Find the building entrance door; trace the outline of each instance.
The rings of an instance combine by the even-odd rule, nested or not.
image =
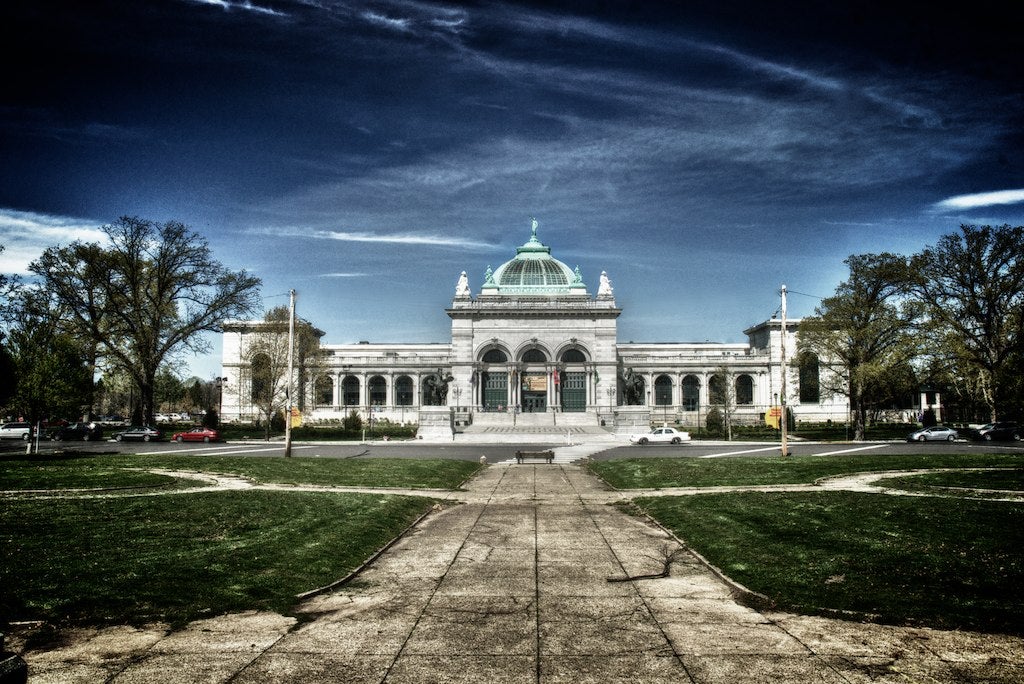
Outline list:
[[[524,373],[521,390],[522,410],[525,413],[541,413],[546,412],[547,406],[547,377],[546,373],[534,373]]]
[[[547,400],[546,393],[540,392],[523,392],[523,400],[522,409],[524,413],[541,413],[546,412],[547,404]]]

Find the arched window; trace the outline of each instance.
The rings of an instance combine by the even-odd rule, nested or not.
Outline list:
[[[343,404],[347,406],[355,406],[359,405],[360,393],[360,386],[359,379],[354,376],[350,375],[345,377],[342,383],[343,400]]]
[[[270,357],[265,354],[255,354],[251,360],[251,400],[258,405],[265,405],[271,403],[275,382],[271,370],[272,363]]]
[[[543,350],[535,348],[526,351],[522,356],[522,361],[526,363],[544,363],[547,361],[547,357]]]
[[[654,384],[655,394],[655,405],[662,406],[667,406],[672,404],[672,379],[667,375],[659,375],[655,380]]]
[[[482,359],[484,363],[507,363],[507,356],[501,349],[489,349],[484,355]]]
[[[318,406],[329,406],[333,404],[334,396],[334,384],[333,379],[329,376],[324,375],[317,378],[314,389],[314,403]]]
[[[369,405],[382,406],[386,404],[386,382],[384,378],[378,375],[370,378],[368,383],[369,397]]]
[[[699,407],[699,403],[700,381],[698,377],[693,375],[688,375],[683,378],[682,385],[682,392],[683,410],[688,411],[696,411]]]
[[[413,403],[413,384],[412,379],[408,376],[401,376],[397,378],[395,386],[396,400],[396,405],[401,406],[411,406]]]
[[[577,349],[569,349],[562,353],[562,362],[567,363],[585,363],[586,359],[584,353]]]
[[[720,373],[716,373],[709,378],[708,385],[709,403],[715,405],[722,405],[726,403],[726,383],[724,375]]]
[[[801,403],[818,403],[820,400],[820,391],[819,360],[817,356],[810,352],[805,352],[800,354],[798,362],[799,366],[799,399]]]
[[[736,377],[735,382],[736,405],[749,405],[753,404],[753,381],[750,375],[743,374]]]

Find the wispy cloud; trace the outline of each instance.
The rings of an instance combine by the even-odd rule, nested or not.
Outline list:
[[[959,209],[971,209],[985,206],[1015,204],[1024,202],[1024,189],[995,191],[954,196],[943,200],[935,204],[935,208],[940,210]]]
[[[29,264],[40,256],[46,248],[56,245],[67,244],[76,240],[86,242],[106,242],[106,236],[99,228],[101,222],[93,222],[86,219],[40,214],[0,208],[0,243],[5,249],[0,255],[0,273],[27,275]]]
[[[352,273],[337,272],[333,273],[326,273],[320,274],[316,277],[325,278],[359,278],[366,277],[370,274],[364,273]]]
[[[378,13],[366,11],[362,13],[361,17],[368,22],[377,26],[405,33],[410,31],[410,20],[404,18],[398,19],[392,18]]]
[[[254,233],[315,239],[323,239],[346,242],[429,246],[464,249],[490,249],[491,245],[453,235],[407,233],[396,233],[326,230],[305,230],[297,228],[268,228],[249,231]],[[351,277],[360,276],[365,274],[330,274],[334,277]]]
[[[248,0],[244,0],[240,2],[229,0],[186,0],[190,3],[197,4],[211,5],[220,7],[226,11],[233,10],[239,10],[275,16],[287,16],[287,14],[271,8],[253,4]]]
[[[422,234],[381,234],[357,232],[335,231],[318,231],[312,236],[341,241],[392,244],[419,245],[467,248],[490,248],[488,244],[454,236],[449,236]]]

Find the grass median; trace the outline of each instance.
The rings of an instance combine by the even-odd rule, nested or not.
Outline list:
[[[1024,454],[913,454],[901,455],[851,454],[840,456],[822,456],[694,458],[653,458],[600,460],[591,462],[590,468],[608,483],[619,489],[732,486],[811,483],[820,478],[845,474],[935,468],[1024,468]]]
[[[377,494],[213,490],[207,492],[166,496],[65,499],[7,498],[0,500],[0,611],[7,619],[100,624],[166,621],[177,626],[200,617],[249,608],[287,612],[295,605],[294,595],[344,577],[436,502],[430,498]],[[137,472],[122,469],[144,467],[230,472],[266,482],[356,486],[456,488],[480,466],[460,461],[397,459],[393,460],[277,459],[100,456],[96,457],[0,461],[0,490],[17,478],[21,489],[39,489],[48,481],[64,486],[87,486],[121,481],[138,486]],[[156,488],[168,485],[161,481],[145,483]]]
[[[634,500],[637,506],[670,529],[733,579],[773,600],[782,609],[813,614],[839,614],[891,623],[1024,634],[1024,503],[957,498],[889,496],[878,494],[826,491],[803,493],[704,493],[687,496],[645,497]],[[886,484],[950,496],[945,487],[974,487],[1010,491],[1024,488],[1024,454],[861,455],[819,457],[767,457],[643,459],[592,462],[590,468],[619,489],[811,483],[822,477],[853,473],[953,467],[951,472],[892,478]]]
[[[775,601],[780,608],[809,614],[843,612],[888,623],[1024,634],[1024,504],[924,497],[906,497],[845,492],[814,493],[736,493],[638,499],[635,503],[735,580]]]

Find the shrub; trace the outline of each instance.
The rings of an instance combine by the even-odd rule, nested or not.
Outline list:
[[[706,427],[709,434],[713,436],[720,436],[723,434],[725,426],[723,414],[718,407],[712,407],[709,411],[706,417]]]
[[[343,423],[343,428],[347,431],[361,431],[363,423],[361,418],[356,410],[352,410],[347,417],[344,418]]]

